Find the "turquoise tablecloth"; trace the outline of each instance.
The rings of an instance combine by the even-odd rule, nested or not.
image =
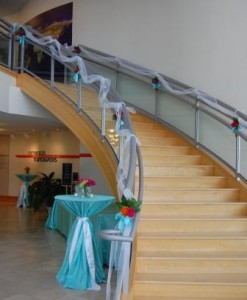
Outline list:
[[[66,253],[61,267],[57,275],[57,279],[64,287],[82,290],[88,289],[92,289],[96,290],[100,289],[98,283],[104,282],[105,276],[95,240],[93,232],[92,223],[89,218],[90,217],[95,215],[111,204],[114,200],[114,196],[96,195],[91,198],[86,198],[76,197],[72,195],[61,195],[55,197],[55,202],[51,213],[46,223],[46,228],[57,229],[59,204],[65,209],[75,217],[68,235]]]
[[[21,186],[18,197],[17,203],[17,207],[26,207],[30,205],[29,201],[28,190],[30,184],[28,183],[31,181],[35,179],[38,175],[36,174],[16,174],[17,177],[23,181],[23,183]]]

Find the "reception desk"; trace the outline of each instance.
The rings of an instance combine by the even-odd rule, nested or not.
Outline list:
[[[114,196],[96,195],[91,198],[83,198],[70,195],[55,196],[55,202],[50,215],[46,223],[46,227],[52,229],[57,229],[67,237],[67,247],[63,263],[57,274],[57,279],[64,287],[82,290],[88,289],[92,289],[96,290],[100,289],[99,283],[105,281],[105,275],[103,269],[103,259],[102,248],[97,233],[98,229],[112,228],[116,222],[114,219],[114,214],[98,214],[115,202]]]

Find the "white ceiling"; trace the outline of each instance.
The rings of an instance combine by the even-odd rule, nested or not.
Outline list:
[[[47,118],[35,117],[12,114],[4,113],[5,112],[0,112],[0,135],[6,135],[33,134],[39,132],[46,132],[50,130],[55,130],[67,128],[61,122],[54,117],[55,118]]]

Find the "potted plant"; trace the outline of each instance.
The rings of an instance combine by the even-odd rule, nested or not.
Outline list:
[[[29,188],[29,200],[30,206],[34,211],[41,210],[43,208],[47,209],[47,207],[52,207],[54,202],[54,197],[57,195],[66,193],[66,187],[61,185],[61,179],[55,178],[54,177],[55,172],[51,172],[49,175],[43,174],[45,173],[40,173],[42,176],[39,180],[34,182]]]

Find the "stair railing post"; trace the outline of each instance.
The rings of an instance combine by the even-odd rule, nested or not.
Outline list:
[[[105,125],[106,119],[105,115],[106,113],[106,109],[104,105],[103,105],[101,109],[101,135],[104,136],[105,136]]]
[[[159,113],[159,91],[156,87],[155,89],[155,119],[158,119]]]
[[[54,80],[55,74],[55,63],[54,58],[51,54],[50,58],[51,56],[51,65],[50,80],[50,84],[52,91],[54,88],[54,84],[55,78]]]
[[[239,175],[241,170],[241,140],[239,135],[237,134],[235,134],[236,140],[236,179],[239,179]]]
[[[25,45],[21,45],[19,46],[20,48],[20,73],[24,73],[24,65],[25,49]]]
[[[115,88],[117,93],[118,93],[119,87],[119,64],[116,71],[116,79]]]
[[[82,87],[81,81],[81,77],[79,73],[78,77],[77,88],[77,104],[78,110],[81,110],[82,107],[81,106],[82,95],[81,90],[81,85]]]
[[[13,53],[14,46],[13,48],[14,42],[13,43],[14,39],[14,36],[12,32],[10,35],[8,46],[8,67],[13,70],[14,60],[14,51]]]
[[[200,102],[198,101],[196,101],[195,112],[195,142],[196,146],[198,146],[199,140],[199,126],[200,122],[199,113],[199,108]]]

